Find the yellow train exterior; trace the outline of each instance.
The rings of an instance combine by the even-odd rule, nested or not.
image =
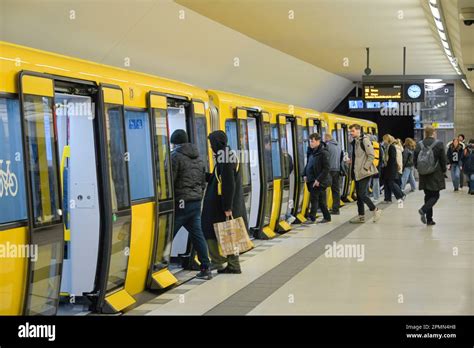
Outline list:
[[[305,222],[309,203],[309,193],[302,179],[302,171],[306,163],[306,151],[311,133],[332,133],[348,152],[348,124],[360,123],[366,133],[377,134],[377,125],[371,122],[214,90],[206,90],[179,82],[6,43],[0,42],[0,131],[2,145],[0,152],[1,187],[0,208],[11,207],[5,214],[0,211],[0,245],[7,245],[16,253],[16,257],[0,257],[0,315],[56,314],[60,296],[85,296],[91,300],[91,310],[114,314],[133,305],[138,294],[146,289],[164,289],[178,282],[168,268],[171,261],[175,205],[170,160],[170,134],[174,129],[185,128],[192,142],[197,145],[208,171],[212,172],[213,160],[207,137],[212,130],[225,130],[232,149],[240,151],[244,189],[250,232],[256,238],[268,239],[291,229],[292,224]],[[343,201],[352,201],[351,177],[344,178]],[[92,111],[78,114],[67,102],[73,100],[89,106]],[[75,266],[81,260],[89,265],[87,276],[81,276]],[[32,255],[18,255],[20,246],[38,245],[37,251],[31,248]]]
[[[24,138],[11,154],[4,154],[9,163],[14,163],[15,155],[24,154],[24,158],[17,158],[25,182],[19,182],[16,198],[21,196],[27,202],[25,212],[21,217],[7,216],[0,223],[0,242],[12,246],[39,245],[37,262],[27,257],[0,257],[0,314],[54,314],[59,300],[59,287],[66,235],[64,226],[66,218],[61,202],[60,173],[59,162],[57,144],[58,130],[53,120],[57,117],[53,104],[58,88],[67,93],[94,94],[95,112],[98,117],[93,117],[96,145],[97,164],[101,164],[97,172],[100,197],[104,196],[104,202],[100,202],[100,249],[97,255],[97,276],[99,280],[95,286],[96,310],[107,312],[117,312],[133,304],[135,295],[147,288],[165,288],[178,281],[167,269],[170,238],[173,222],[174,203],[170,186],[169,149],[166,115],[171,103],[173,108],[186,113],[186,123],[194,141],[207,149],[207,129],[209,129],[208,96],[205,91],[187,84],[40,51],[6,43],[0,43],[0,97],[3,101],[4,131],[12,130],[14,122],[18,123],[18,131],[8,139],[18,136]],[[120,144],[115,144],[112,136],[125,134],[124,110],[142,111],[151,125],[148,143],[153,145],[147,150],[151,157],[148,162],[153,170],[142,168],[143,179],[152,178],[152,196],[135,201],[118,190],[129,191],[129,182],[120,183],[120,176],[133,175],[126,164],[130,153],[117,153]],[[120,155],[121,163],[110,163],[112,154]],[[143,127],[143,122],[136,118],[134,128]]]

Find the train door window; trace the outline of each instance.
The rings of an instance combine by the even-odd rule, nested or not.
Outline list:
[[[272,166],[272,170],[273,178],[276,179],[280,179],[282,175],[281,160],[281,151],[279,141],[279,134],[278,125],[274,124],[275,125],[271,125],[271,152]]]
[[[309,131],[307,127],[304,127],[303,130],[302,139],[303,137],[303,149],[305,155],[306,153],[307,149],[308,151],[309,143]],[[301,174],[304,167],[305,166],[306,166],[307,161],[307,157],[306,155],[301,156],[303,157],[304,164],[303,168],[300,172]]]
[[[297,150],[294,146],[293,121],[287,121],[286,126],[287,141],[288,151],[288,156],[287,161],[288,159],[289,189],[288,204],[286,214],[290,215],[292,210],[294,206],[295,188],[296,184],[295,177],[295,155]]]
[[[129,157],[130,192],[132,201],[152,198],[154,195],[153,178],[152,157],[151,150],[152,152],[150,133],[150,123],[148,111],[125,110],[125,120],[127,140],[127,148]]]
[[[203,102],[193,102],[194,110],[195,136],[195,142],[199,152],[200,157],[203,162],[205,166],[207,171],[209,171],[208,146],[207,147],[208,142],[207,135],[208,135],[207,128],[207,121],[205,115],[205,107]]]
[[[235,120],[227,120],[225,124],[226,133],[228,138],[228,144],[231,149],[235,151],[239,150],[238,143],[238,142],[237,121]]]
[[[303,186],[304,188],[304,183],[302,175],[299,173],[303,173],[306,162],[306,151],[309,144],[309,139],[307,135],[307,127],[303,127],[302,125],[297,125],[296,129],[297,135],[297,149],[298,155],[297,153],[298,161],[298,185],[297,190],[298,188],[297,197],[297,211],[294,213],[301,211],[302,204],[304,193]],[[305,136],[304,132],[306,129],[306,134],[307,138],[305,140]]]
[[[124,252],[130,245],[130,215],[121,216],[116,213],[130,208],[129,180],[128,175],[123,109],[122,105],[111,104],[105,103],[105,114],[107,150],[111,192],[111,199],[113,219],[111,242],[112,248],[106,290],[107,292],[124,285],[128,262],[128,253]]]
[[[260,161],[261,159],[259,149],[259,138],[258,140],[259,127],[257,118],[250,116],[247,121],[248,137],[248,149],[250,166],[251,186],[251,199],[249,221],[249,227],[251,228],[257,226],[258,222],[259,207],[261,192],[261,178],[262,174],[260,170]]]
[[[313,133],[317,133],[321,135],[322,138],[323,136],[323,134],[321,132],[320,122],[318,120],[314,120],[314,123],[312,131]]]
[[[279,131],[281,146],[281,152],[282,156],[283,164],[281,167],[282,172],[281,175],[283,179],[287,179],[289,178],[290,168],[288,148],[288,142],[286,126],[285,124],[280,124],[279,127]]]
[[[0,224],[15,222],[27,219],[27,214],[24,167],[22,143],[21,120],[20,115],[19,100],[10,98],[0,98],[0,197]]]
[[[155,128],[156,152],[155,150],[156,159],[155,157],[157,179],[159,183],[157,190],[158,199],[161,201],[171,199],[173,195],[172,191],[171,180],[170,154],[168,136],[168,130],[166,114],[166,110],[153,108],[153,113]]]
[[[172,135],[175,130],[179,129],[188,130],[186,119],[186,111],[184,107],[184,106],[177,107],[173,107],[169,106],[168,109],[168,124],[170,137]],[[190,135],[188,131],[188,133],[188,138]]]
[[[30,156],[28,165],[31,173],[32,190],[32,199],[34,222],[35,227],[51,223],[59,222],[61,218],[59,211],[61,206],[59,196],[59,185],[53,184],[59,182],[57,171],[57,160],[55,151],[54,126],[52,108],[53,99],[51,98],[33,95],[26,95],[24,99],[25,118],[26,138]]]
[[[248,133],[247,120],[239,120],[240,127],[239,132],[239,137],[240,149],[242,161],[242,182],[243,186],[247,186],[251,184],[250,167],[250,161],[249,144]]]

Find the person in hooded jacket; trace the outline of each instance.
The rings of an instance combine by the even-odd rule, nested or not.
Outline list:
[[[197,253],[201,266],[201,270],[195,277],[202,279],[211,279],[212,276],[207,246],[201,227],[201,203],[205,186],[205,166],[199,155],[199,152],[196,146],[188,141],[188,137],[186,131],[179,129],[173,132],[170,139],[173,149],[171,153],[171,166],[172,170],[175,204],[174,237],[181,227],[185,227],[189,234],[193,246]]]
[[[324,218],[319,223],[326,223],[331,221],[331,216],[327,207],[326,190],[331,183],[330,170],[330,155],[325,144],[321,141],[321,137],[318,133],[314,133],[309,136],[311,152],[306,165],[303,171],[303,177],[308,189],[310,193],[310,200],[311,206],[308,223],[315,223],[317,210],[320,208]]]
[[[201,219],[203,232],[207,241],[212,262],[217,268],[219,273],[224,273],[237,274],[241,273],[241,269],[238,255],[230,255],[226,257],[222,256],[219,252],[219,248],[214,229],[214,223],[224,222],[229,217],[237,218],[242,217],[248,230],[248,221],[243,193],[241,169],[237,155],[228,145],[228,139],[225,132],[219,130],[211,133],[208,137],[213,152],[215,156],[215,164],[214,171],[208,175],[208,184],[203,203],[203,207]],[[221,182],[220,186],[222,190],[219,190],[219,181]],[[224,268],[225,262],[228,265]]]
[[[343,156],[344,154],[340,145],[337,140],[333,138],[331,134],[327,133],[323,136],[329,153],[330,171],[331,183],[332,205],[332,209],[329,212],[333,215],[340,215],[340,189],[341,191],[340,182],[340,178],[341,164],[343,161]]]

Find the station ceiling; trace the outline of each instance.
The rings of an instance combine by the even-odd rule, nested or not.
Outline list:
[[[456,75],[442,48],[439,38],[432,28],[431,15],[424,6],[427,0],[283,0],[174,0],[178,3],[256,40],[309,63],[354,81],[360,80],[366,65],[366,47],[370,47],[370,65],[373,75],[401,75],[403,71],[403,46],[407,47],[406,75]],[[468,35],[461,40],[473,42],[474,35]],[[458,0],[446,0],[453,6],[457,9]],[[470,30],[465,27],[460,31]]]

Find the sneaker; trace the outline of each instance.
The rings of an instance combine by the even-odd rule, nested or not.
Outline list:
[[[314,218],[309,217],[303,224],[308,225],[316,223],[316,218],[312,219]]]
[[[365,223],[365,216],[356,216],[356,217],[350,220],[350,221],[348,222],[357,224],[361,223]]]
[[[340,215],[340,211],[338,210],[331,210],[329,211],[331,215]]]
[[[201,279],[208,280],[212,279],[212,273],[210,269],[204,269],[206,270],[202,270],[195,276],[197,279]]]
[[[431,221],[427,221],[426,225],[427,224],[429,226],[437,225],[436,224],[432,219]]]
[[[380,219],[382,212],[379,208],[376,208],[374,212],[373,219],[374,224],[376,222]]]
[[[223,269],[216,271],[220,274],[241,274],[241,270],[240,269],[236,270],[238,269],[229,268],[228,266]]]
[[[323,219],[318,222],[316,223],[322,224],[326,223],[330,223],[331,221],[332,220]]]
[[[293,222],[297,219],[295,218],[297,217],[291,216],[287,219],[287,221],[290,225],[294,223]]]
[[[456,188],[455,187],[454,192],[458,192],[460,190]]]
[[[423,224],[427,224],[427,221],[425,213],[421,210],[423,209],[419,209],[418,212],[420,214],[420,218]]]

